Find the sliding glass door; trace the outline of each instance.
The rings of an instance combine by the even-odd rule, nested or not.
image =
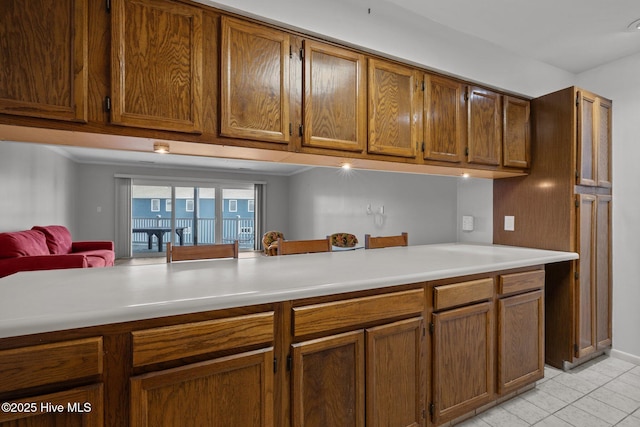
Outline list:
[[[232,242],[238,239],[241,250],[253,250],[255,245],[256,223],[256,212],[255,189],[253,184],[238,183],[185,185],[176,185],[161,183],[156,184],[134,180],[131,195],[131,252],[133,257],[145,257],[164,256],[166,249],[166,243],[170,242],[175,245],[199,245]]]

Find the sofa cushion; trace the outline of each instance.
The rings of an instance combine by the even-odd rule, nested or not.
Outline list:
[[[114,266],[115,257],[115,253],[110,250],[91,250],[89,251],[74,252],[77,254],[81,254],[86,256],[88,261],[89,267],[99,266],[104,267]],[[92,260],[95,258],[100,258],[101,261]]]
[[[49,251],[44,234],[39,231],[33,230],[28,230],[16,232],[0,233],[0,258],[13,258],[23,256],[49,255]]]
[[[91,268],[100,267],[106,267],[105,259],[99,256],[83,254],[85,257],[87,261],[87,267]]]
[[[51,254],[67,254],[71,252],[72,244],[72,238],[70,232],[65,226],[55,225],[48,226],[36,226],[32,227],[32,230],[36,230],[42,232],[46,238],[46,243]]]

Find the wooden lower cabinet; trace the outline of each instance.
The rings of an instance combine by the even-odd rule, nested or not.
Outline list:
[[[130,427],[205,426],[219,427],[228,426],[252,426],[269,427],[273,425],[273,348],[258,350],[166,370],[137,376],[130,380],[131,406]]]
[[[0,415],[0,427],[55,427],[59,426],[72,427],[103,427],[103,388],[102,383],[88,386],[6,402],[2,401],[3,405]]]
[[[500,299],[498,305],[498,392],[502,394],[517,390],[523,386],[543,378],[544,373],[544,293],[541,289],[532,292]]]
[[[303,342],[292,346],[292,426],[386,426],[390,425],[411,427],[424,426],[425,372],[423,365],[424,341],[424,320],[420,317],[371,328],[359,330]]]
[[[432,406],[432,421],[437,425],[463,415],[494,399],[494,390],[494,318],[492,302],[484,302],[433,314],[433,334],[432,343],[433,347]]]

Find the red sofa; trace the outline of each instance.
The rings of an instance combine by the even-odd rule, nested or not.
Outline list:
[[[36,226],[29,230],[13,232],[0,233],[0,278],[22,271],[79,268],[104,267],[113,266],[115,258],[114,245],[112,241],[83,241],[73,242],[69,231],[66,227],[57,225],[49,226]]]

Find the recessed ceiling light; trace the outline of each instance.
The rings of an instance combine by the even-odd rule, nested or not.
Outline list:
[[[640,19],[637,19],[628,25],[627,30],[628,31],[633,31],[631,32],[640,31]]]

